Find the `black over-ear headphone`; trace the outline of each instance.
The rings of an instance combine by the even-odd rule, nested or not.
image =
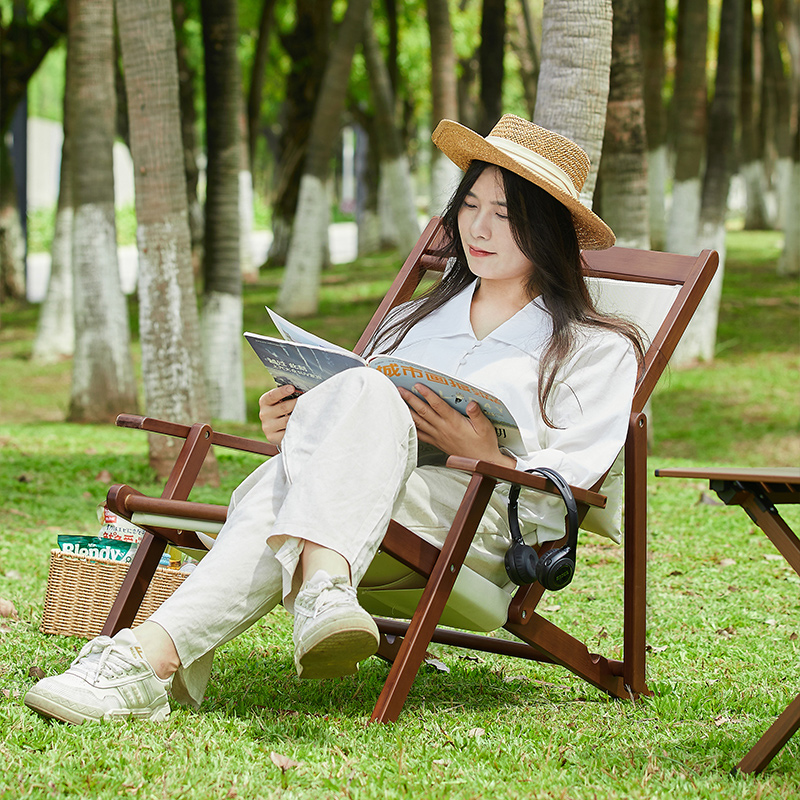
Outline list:
[[[510,579],[518,585],[529,584],[539,581],[546,590],[555,591],[565,588],[571,581],[575,571],[578,530],[578,515],[576,502],[569,486],[560,474],[552,469],[542,467],[525,470],[530,473],[541,475],[550,480],[561,495],[566,507],[565,526],[567,537],[566,545],[549,551],[540,558],[534,548],[524,543],[520,530],[518,519],[518,500],[520,489],[519,484],[512,484],[508,500],[508,521],[513,542],[505,556],[505,568]]]

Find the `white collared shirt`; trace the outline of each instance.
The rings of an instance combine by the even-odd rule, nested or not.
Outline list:
[[[580,333],[578,345],[570,358],[560,368],[546,408],[555,428],[545,426],[538,405],[539,364],[552,332],[552,321],[542,298],[537,298],[481,340],[475,336],[470,321],[470,306],[477,281],[412,327],[393,354],[468,381],[498,396],[506,404],[519,425],[526,453],[517,457],[518,469],[546,466],[556,470],[571,484],[589,489],[610,467],[625,442],[638,367],[631,342],[616,332],[591,329]],[[563,507],[557,498],[555,503],[540,503],[520,509],[520,519],[562,531]]]

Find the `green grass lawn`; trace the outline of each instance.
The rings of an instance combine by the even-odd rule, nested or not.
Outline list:
[[[66,668],[82,640],[39,633],[50,551],[59,532],[96,532],[96,509],[111,482],[126,482],[145,490],[158,488],[147,464],[146,437],[128,430],[63,422],[69,396],[70,364],[36,367],[29,362],[37,308],[5,304],[0,329],[0,597],[14,602],[20,618],[0,626],[0,798],[52,797],[217,798],[795,798],[800,784],[800,734],[790,741],[761,776],[730,776],[730,770],[800,690],[800,580],[740,509],[720,506],[700,482],[651,478],[649,492],[648,682],[655,695],[635,703],[613,700],[557,667],[431,647],[450,673],[421,670],[399,722],[381,727],[365,723],[388,669],[375,658],[366,662],[357,678],[300,683],[293,672],[290,617],[278,610],[219,652],[206,699],[199,712],[178,707],[162,726],[123,722],[78,728],[46,722],[26,710],[21,699],[39,669],[49,674]],[[797,465],[800,461],[797,281],[775,276],[776,234],[731,232],[717,356],[713,363],[669,372],[654,396],[651,467],[687,465]],[[621,654],[621,550],[588,533],[582,540],[577,577],[566,591],[545,597],[543,614],[613,658]],[[398,256],[390,254],[332,270],[325,276],[320,314],[306,325],[322,335],[351,346],[387,285]],[[263,304],[274,302],[281,275],[269,272],[245,291],[245,328],[268,330]],[[257,462],[249,456],[220,453],[221,487],[198,489],[196,498],[224,503],[233,486]],[[250,421],[235,429],[257,434],[256,399],[265,386],[265,373],[254,355],[245,352]],[[786,508],[788,520],[800,530],[798,508]],[[276,754],[293,760],[283,771]]]

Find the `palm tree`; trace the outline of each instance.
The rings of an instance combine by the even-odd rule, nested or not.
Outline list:
[[[312,314],[317,310],[319,280],[327,239],[329,205],[326,185],[332,146],[336,140],[346,95],[353,54],[357,43],[362,40],[369,0],[350,0],[327,62],[321,88],[315,106],[302,177],[300,181],[297,209],[289,249],[286,270],[278,299],[279,308],[288,315],[300,316]]]
[[[533,118],[536,101],[536,94],[539,72],[539,56],[533,29],[533,17],[530,7],[530,0],[518,0],[521,13],[510,12],[513,25],[510,32],[510,44],[517,57],[529,118]]]
[[[72,142],[69,126],[68,94],[65,90],[63,102],[63,135],[60,170],[59,191],[51,253],[51,267],[46,296],[40,311],[32,354],[33,360],[42,363],[50,363],[74,355],[75,335],[73,301],[72,237],[74,216],[72,190],[71,146]],[[71,83],[68,76],[65,83]]]
[[[676,51],[676,70],[672,117],[674,131],[675,169],[671,208],[667,234],[667,249],[673,252],[691,254],[697,251],[701,188],[701,172],[705,146],[707,92],[706,85],[706,46],[708,26],[708,0],[679,0]]]
[[[778,265],[778,273],[785,275],[800,275],[800,114],[798,114],[792,139],[792,165],[791,180],[789,190],[789,201],[786,206],[784,218],[784,247]],[[798,68],[794,83],[794,98],[795,108],[800,109],[800,73]],[[800,6],[794,4],[791,10],[793,26],[795,31],[800,31]],[[800,66],[800,53],[795,51],[796,66]]]
[[[612,0],[545,0],[543,8],[542,58],[534,122],[569,138],[581,146],[590,158],[592,166],[581,194],[581,201],[591,207],[604,135],[611,57],[612,27]]]
[[[774,222],[778,228],[782,228],[785,220],[784,208],[789,201],[789,185],[792,168],[791,147],[791,124],[792,108],[789,70],[784,62],[783,50],[788,49],[783,32],[790,28],[789,10],[788,5],[777,0],[762,0],[762,51],[763,55],[762,108],[761,120],[764,127],[764,141],[769,143],[775,159],[772,184],[777,198]]]
[[[278,148],[279,156],[276,172],[271,224],[273,237],[268,260],[272,266],[282,266],[286,263],[293,222],[295,216],[300,181],[302,176],[315,103],[319,93],[332,38],[332,0],[294,0],[294,28],[280,35],[280,41],[291,63],[286,82],[285,121],[283,125]]]
[[[757,99],[757,88],[755,76],[757,69],[754,56],[754,26],[752,0],[745,0],[742,30],[742,48],[741,105],[740,118],[741,122],[740,171],[744,183],[746,196],[745,221],[745,229],[763,229],[768,227],[769,212],[767,208],[766,193],[766,177],[763,159],[763,132],[760,128],[760,104]]]
[[[427,0],[427,15],[431,53],[431,75],[432,123],[434,127],[442,119],[458,120],[458,87],[456,73],[456,58],[453,41],[453,34],[447,0]],[[440,212],[452,192],[453,185],[459,172],[457,168],[441,151],[431,145],[432,158],[431,165],[431,213]]]
[[[225,420],[245,421],[244,381],[242,362],[242,284],[240,260],[239,177],[241,159],[241,87],[237,48],[239,35],[237,0],[201,0],[205,67],[207,155],[207,188],[205,212],[204,288],[202,318],[203,349],[206,367],[207,394],[211,415]]]
[[[74,421],[105,421],[114,419],[119,412],[136,410],[137,396],[130,350],[128,311],[120,283],[117,258],[112,151],[116,119],[116,98],[114,80],[113,0],[69,0],[68,92],[69,130],[72,137],[72,183],[74,210],[72,261],[74,272],[75,345],[69,418]]]
[[[419,227],[416,215],[415,197],[407,155],[404,151],[400,133],[394,117],[394,100],[388,70],[375,33],[373,15],[368,12],[364,30],[364,52],[375,113],[375,143],[378,150],[380,165],[380,192],[385,199],[386,217],[391,223],[392,238],[391,245],[398,246],[404,252],[409,252],[419,238]]]
[[[127,92],[131,150],[134,163],[138,253],[139,320],[146,413],[151,416],[189,423],[208,417],[204,390],[199,325],[191,259],[191,245],[181,131],[176,47],[170,0],[142,0],[136,3],[117,0],[116,9]],[[166,475],[176,456],[180,442],[165,436],[150,437],[150,462],[159,475]]]
[[[479,50],[480,100],[479,121],[477,131],[486,136],[502,114],[502,95],[504,76],[504,64],[506,29],[506,0],[483,0],[481,23],[481,34]]]
[[[27,90],[28,83],[53,45],[67,32],[67,5],[65,0],[53,0],[37,19],[32,15],[29,3],[15,3],[7,25],[0,14],[0,145],[0,297],[6,292],[21,299],[25,293],[25,245],[22,225],[19,213],[14,176],[7,145],[7,135]]]
[[[674,357],[677,363],[689,363],[698,359],[708,361],[714,358],[719,306],[725,266],[725,224],[728,194],[735,161],[735,133],[738,118],[741,66],[740,49],[743,7],[743,0],[723,0],[720,17],[717,65],[714,96],[709,111],[708,128],[699,225],[698,246],[716,249],[720,256],[719,267],[682,339]]]
[[[665,51],[666,0],[639,0],[646,133],[647,137],[648,190],[650,244],[653,249],[663,250],[666,243],[666,216],[665,199],[668,171],[666,110],[662,94],[666,74]]]
[[[646,140],[638,11],[638,0],[613,0],[613,32],[610,86],[599,183],[601,213],[616,234],[618,245],[649,249],[649,227]]]

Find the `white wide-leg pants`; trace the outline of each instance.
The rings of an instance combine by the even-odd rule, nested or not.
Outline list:
[[[181,702],[198,705],[204,696],[215,648],[238,635],[282,601],[290,612],[302,578],[297,568],[305,540],[338,551],[350,564],[353,584],[357,586],[378,549],[391,517],[436,545],[443,542],[469,480],[469,475],[441,467],[416,467],[416,433],[407,407],[390,381],[375,369],[349,369],[301,396],[289,421],[280,454],[259,467],[233,492],[228,517],[212,549],[185,582],[150,618],[166,630],[174,642],[182,664],[173,682],[173,695]],[[510,542],[504,497],[494,494],[465,563],[502,587],[509,585],[502,561]]]

